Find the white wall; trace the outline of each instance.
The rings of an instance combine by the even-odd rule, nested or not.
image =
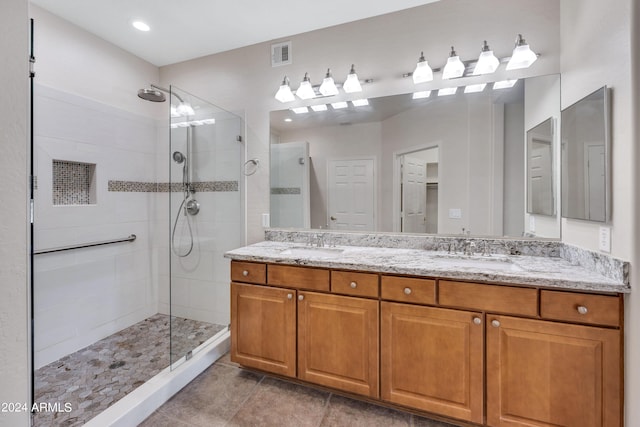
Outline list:
[[[28,333],[28,272],[27,183],[29,150],[28,145],[28,58],[29,47],[28,4],[26,0],[4,0],[0,5],[0,78],[3,83],[2,102],[0,106],[0,145],[5,153],[0,158],[0,199],[4,201],[0,206],[0,282],[3,291],[0,300],[0,376],[2,383],[0,390],[0,402],[29,402],[29,381],[30,375]],[[0,413],[0,426],[12,427],[29,425],[29,412]]]
[[[248,158],[258,157],[265,165],[269,157],[269,111],[282,109],[283,105],[273,98],[285,73],[290,77],[294,90],[305,72],[309,72],[313,83],[318,83],[328,67],[332,68],[334,78],[341,83],[340,73],[348,73],[349,65],[354,63],[361,78],[373,78],[375,83],[365,86],[364,95],[374,97],[414,91],[412,80],[401,78],[402,74],[412,70],[422,49],[433,67],[443,66],[452,43],[464,59],[477,57],[483,40],[487,39],[498,56],[508,56],[511,52],[516,35],[522,32],[535,50],[543,54],[531,68],[509,74],[520,77],[559,72],[559,5],[557,0],[489,0],[480,2],[473,0],[439,2],[395,13],[289,37],[292,42],[294,64],[274,68],[270,67],[270,43],[264,43],[161,68],[161,81],[173,83],[188,90],[196,91],[204,97],[232,111],[246,108],[248,128]],[[269,211],[268,167],[247,179],[247,234],[249,243],[264,239],[260,215]],[[441,82],[438,76],[433,83],[424,84],[422,89],[436,88]],[[502,79],[507,74],[502,70],[489,78]],[[470,79],[459,79],[456,84],[463,85]],[[292,105],[304,104],[301,100]],[[482,77],[473,80],[488,80]]]

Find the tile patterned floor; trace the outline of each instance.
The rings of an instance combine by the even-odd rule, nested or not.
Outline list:
[[[46,402],[63,407],[65,403],[71,403],[71,412],[41,412],[33,415],[33,426],[80,426],[158,373],[169,365],[169,316],[157,314],[149,318],[39,369],[35,373],[35,401],[39,403]],[[173,358],[175,360],[216,334],[223,326],[175,317],[171,326]]]
[[[272,427],[327,427],[331,426],[362,427],[454,427],[455,425],[432,420],[407,413],[351,399],[330,393],[246,371],[230,361],[227,354],[196,378],[142,423],[140,427]]]

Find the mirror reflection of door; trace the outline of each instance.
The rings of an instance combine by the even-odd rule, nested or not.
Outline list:
[[[374,158],[363,159],[328,160],[328,210],[329,216],[328,221],[329,229],[367,231],[375,231],[375,209]]]
[[[412,233],[437,233],[438,215],[438,147],[427,149],[400,155],[400,191],[401,231]]]
[[[305,142],[292,142],[288,143],[272,144],[270,149],[271,161],[270,175],[271,181],[271,227],[285,227],[306,228],[310,227],[310,191],[309,187],[310,173],[309,143]]]
[[[554,132],[553,128],[554,124],[553,119],[549,118],[533,128],[527,131],[527,212],[531,214],[546,215],[551,216],[555,214],[555,205],[553,171],[553,146]]]
[[[605,147],[601,144],[590,144],[585,151],[585,164],[584,169],[587,176],[585,180],[585,210],[587,214],[587,219],[601,221],[605,221],[605,202],[602,196],[605,191]]]

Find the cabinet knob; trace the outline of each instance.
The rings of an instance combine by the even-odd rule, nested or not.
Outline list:
[[[480,325],[482,322],[481,318],[477,317],[474,317],[473,319],[473,323],[477,325]]]
[[[411,288],[407,287],[405,289],[404,287],[404,292],[406,295],[410,295],[412,292]]]
[[[293,294],[292,293],[288,293],[290,294],[287,294],[287,299],[291,300],[293,298]]]
[[[350,287],[353,289],[357,288],[357,283],[354,281],[353,280],[350,284]]]
[[[298,298],[299,301],[303,301],[304,299],[304,295],[299,295]]]
[[[578,313],[583,315],[588,313],[588,311],[587,307],[583,306],[578,306],[577,309]]]
[[[491,323],[493,327],[498,327],[500,326],[500,322],[497,320],[492,320],[492,322]]]
[[[243,270],[242,275],[246,277],[247,275],[248,277],[249,272],[247,270]]]

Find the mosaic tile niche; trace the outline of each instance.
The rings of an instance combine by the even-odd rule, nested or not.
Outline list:
[[[84,163],[59,160],[53,160],[53,205],[87,205],[96,203],[95,180],[95,164]]]

